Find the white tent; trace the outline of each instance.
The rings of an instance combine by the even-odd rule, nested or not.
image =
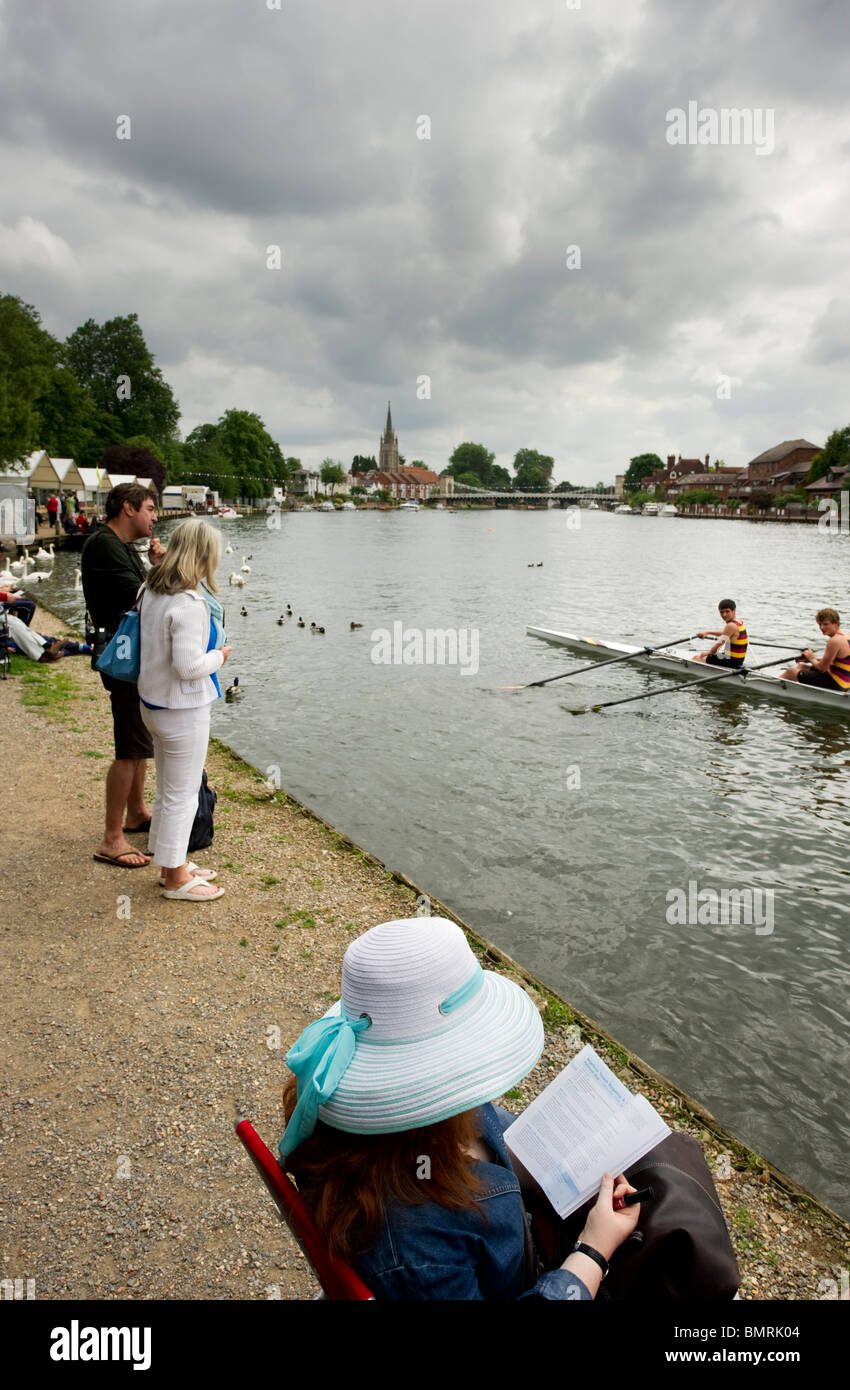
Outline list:
[[[78,470],[86,501],[95,501],[100,496],[105,496],[110,489],[108,476],[101,469],[81,467]]]
[[[67,491],[77,493],[85,487],[81,474],[72,458],[65,458],[61,459],[53,458],[52,463],[62,486]]]

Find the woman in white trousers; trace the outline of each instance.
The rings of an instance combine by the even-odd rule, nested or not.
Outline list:
[[[174,530],[163,558],[150,572],[140,592],[140,668],[138,684],[142,718],[153,739],[156,774],[156,792],[149,836],[149,852],[161,869],[160,883],[166,898],[197,902],[217,899],[225,891],[209,882],[216,874],[187,862],[187,852],[208,744],[211,703],[221,695],[216,674],[230,655],[230,646],[215,647],[223,633],[200,586],[216,593],[215,576],[221,553],[221,534],[201,519],[189,519]]]

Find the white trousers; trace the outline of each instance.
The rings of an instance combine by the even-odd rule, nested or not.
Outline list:
[[[168,868],[179,867],[187,861],[189,839],[198,804],[199,789],[209,740],[210,704],[188,709],[150,709],[140,702],[141,717],[153,740],[156,775],[156,789],[147,849],[156,864]]]

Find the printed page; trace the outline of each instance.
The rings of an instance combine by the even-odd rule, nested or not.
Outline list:
[[[513,1124],[505,1131],[505,1143],[536,1179],[561,1217],[568,1215],[597,1193],[603,1172],[621,1173],[671,1132],[645,1097],[632,1095],[588,1044]]]

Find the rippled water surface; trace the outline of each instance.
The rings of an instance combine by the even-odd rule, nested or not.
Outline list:
[[[729,1128],[847,1215],[848,858],[850,719],[821,717],[726,693],[692,690],[577,718],[569,707],[653,688],[659,676],[622,665],[538,690],[507,694],[497,688],[557,674],[581,660],[526,636],[527,624],[548,625],[611,639],[669,640],[717,623],[716,600],[732,595],[753,636],[818,644],[814,611],[833,604],[850,620],[850,536],[831,537],[814,527],[629,517],[583,512],[579,529],[569,529],[564,512],[288,514],[274,531],[259,516],[221,524],[236,553],[223,559],[222,579],[251,552],[246,587],[223,590],[233,656],[226,672],[240,677],[245,699],[214,710],[213,731],[262,769],[278,764],[284,788],[412,878],[710,1108]],[[374,664],[372,632],[401,620],[405,628],[468,628],[479,633],[480,669]],[[757,887],[774,891],[774,927],[668,925],[668,893],[693,881],[700,888]],[[63,555],[39,595],[59,612],[80,615],[71,572],[79,557]],[[296,628],[297,615],[327,627],[324,638]],[[275,624],[289,600],[296,614],[283,628]]]

